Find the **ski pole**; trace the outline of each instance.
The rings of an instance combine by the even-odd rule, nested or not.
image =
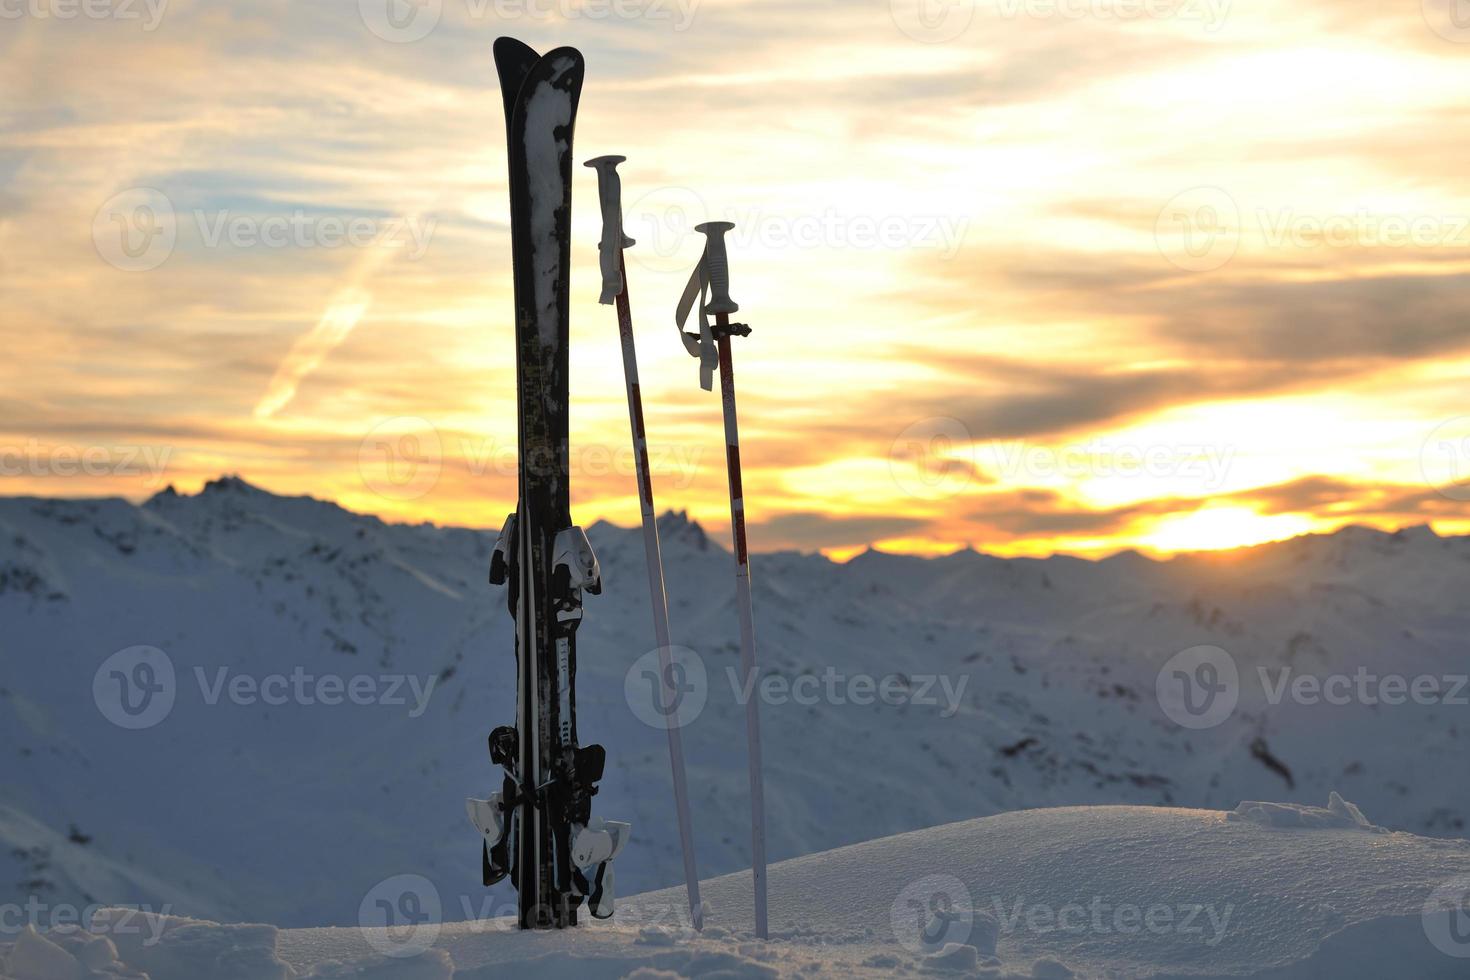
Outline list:
[[[656,517],[623,250],[636,243],[623,233],[620,197],[622,188],[616,168],[626,157],[602,155],[583,164],[596,170],[604,226],[599,255],[604,284],[599,302],[616,305],[631,429],[634,446],[648,580],[660,669],[660,710],[667,733],[677,816],[692,925],[696,931],[702,930],[703,914],[696,864],[681,732],[675,716],[676,697],[667,600]]]
[[[677,319],[688,350],[701,358],[703,387],[710,388],[711,344],[716,348],[721,387],[731,505],[732,532],[736,564],[736,586],[741,645],[741,663],[747,685],[754,680],[757,672],[751,587],[739,445],[731,337],[749,335],[749,326],[730,323],[729,316],[740,308],[731,298],[724,234],[735,226],[731,222],[717,221],[696,225],[696,230],[706,235],[705,253],[680,304]],[[768,938],[766,867],[766,837],[758,699],[753,695],[746,700],[749,778],[752,815],[752,863],[756,936]],[[682,333],[682,324],[692,304],[691,291],[702,299],[706,287],[712,298],[701,307],[701,334],[697,340]],[[712,329],[707,322],[710,312],[717,318]]]

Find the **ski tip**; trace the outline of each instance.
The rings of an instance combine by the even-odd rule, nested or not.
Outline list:
[[[507,35],[498,37],[493,43],[492,49],[497,60],[510,56],[518,56],[528,55],[531,61],[537,60],[539,56],[532,47],[515,38]]]
[[[569,59],[572,63],[570,67],[579,76],[583,73],[585,66],[585,59],[579,49],[569,46],[562,46],[549,51],[542,56],[544,60],[555,63],[556,59]]]

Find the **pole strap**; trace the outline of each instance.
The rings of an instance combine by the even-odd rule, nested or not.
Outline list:
[[[707,309],[707,301],[710,285],[710,270],[707,248],[692,273],[678,304],[676,312],[676,325],[687,352],[700,360],[700,375],[701,387],[707,391],[713,390],[713,376],[718,364],[718,354]],[[685,332],[684,325],[697,304],[699,317],[699,334]]]

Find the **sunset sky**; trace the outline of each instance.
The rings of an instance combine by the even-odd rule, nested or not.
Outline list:
[[[490,45],[498,34],[581,48],[589,67],[576,131],[577,159],[622,153],[629,270],[660,508],[687,509],[715,532],[727,526],[720,406],[674,335],[673,307],[702,244],[694,223],[729,219],[732,290],[754,332],[735,349],[751,536],[756,549],[949,551],[967,545],[1005,555],[1231,547],[1353,524],[1470,529],[1470,299],[1470,4],[1455,0],[703,0],[169,0],[0,0],[0,493],[143,498],[170,483],[187,492],[226,472],[281,494],[310,494],[391,519],[496,527],[513,506],[515,409],[503,118]],[[574,221],[572,486],[575,518],[637,522],[614,312],[598,304],[596,176],[578,167]]]

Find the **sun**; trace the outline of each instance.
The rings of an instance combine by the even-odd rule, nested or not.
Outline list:
[[[1162,518],[1140,541],[1145,547],[1162,552],[1173,552],[1228,549],[1249,546],[1287,538],[1310,532],[1314,526],[1312,518],[1301,514],[1263,515],[1247,507],[1235,506],[1206,507],[1196,512]]]

